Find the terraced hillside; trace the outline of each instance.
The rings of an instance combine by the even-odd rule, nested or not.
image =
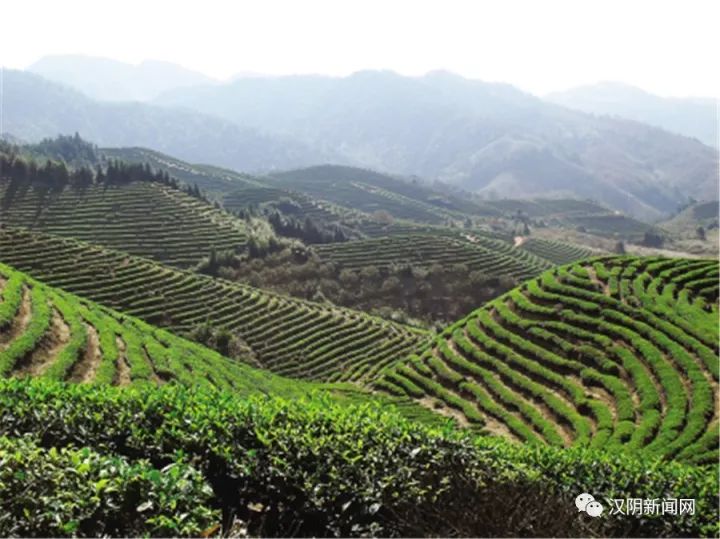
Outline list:
[[[521,216],[541,225],[558,228],[569,228],[579,230],[593,235],[636,242],[642,240],[645,232],[656,230],[653,226],[610,209],[590,200],[562,199],[536,199],[530,200],[516,199],[504,199],[502,200],[486,201],[486,205],[497,210],[507,219],[513,219]]]
[[[561,265],[570,263],[593,255],[593,251],[587,248],[578,245],[550,240],[535,238],[528,238],[523,241],[519,247],[523,250],[527,251],[556,265]]]
[[[395,218],[431,223],[441,223],[449,219],[462,219],[469,215],[500,216],[501,212],[491,207],[434,190],[420,184],[406,181],[369,170],[350,167],[325,165],[273,174],[268,180],[278,186],[302,192],[336,204],[371,214],[377,211],[386,211]]]
[[[274,187],[255,186],[237,189],[225,195],[222,200],[223,207],[231,211],[236,211],[250,207],[271,204],[280,204],[281,209],[301,219],[310,218],[322,222],[335,222],[351,215],[351,211],[344,208],[339,208],[329,203],[321,201],[302,193]]]
[[[544,218],[550,220],[561,220],[580,215],[610,213],[609,209],[597,203],[587,200],[565,199],[535,199],[531,200],[515,199],[501,199],[484,202],[489,206],[493,207],[507,216],[521,213],[533,218]]]
[[[568,224],[580,230],[591,234],[637,242],[641,241],[645,233],[654,230],[652,226],[627,216],[619,214],[590,214],[573,216],[567,220]]]
[[[56,236],[7,228],[0,230],[0,260],[45,282],[181,334],[189,332],[207,322],[215,329],[226,328],[250,347],[258,364],[272,371],[294,377],[332,381],[341,380],[359,381],[372,378],[379,370],[394,360],[405,356],[426,338],[424,333],[356,311],[281,296],[239,284],[166,267],[146,259]]]
[[[132,147],[130,148],[103,148],[97,151],[106,158],[117,159],[131,163],[150,164],[154,170],[163,170],[173,177],[190,186],[196,185],[205,193],[211,197],[219,199],[224,194],[242,187],[258,187],[264,184],[252,176],[224,168],[201,164],[192,164],[160,152],[146,148]]]
[[[534,444],[578,445],[629,450],[643,449],[648,453],[695,463],[717,463],[720,408],[718,397],[718,261],[708,260],[620,257],[602,257],[551,270],[504,295],[446,329],[433,345],[415,357],[391,366],[375,386],[395,394],[407,394],[426,404],[508,438]]]
[[[535,256],[528,251],[513,249],[511,244],[468,234],[464,237],[458,236],[453,237],[435,234],[410,234],[365,240],[314,246],[320,257],[329,260],[344,268],[355,270],[371,266],[381,269],[396,265],[411,265],[421,267],[428,267],[434,264],[446,265],[465,264],[470,271],[479,271],[493,275],[508,275],[523,279],[534,276],[550,266],[548,262]]]
[[[0,263],[0,378],[10,376],[27,376],[86,383],[125,385],[142,382],[160,384],[171,381],[193,386],[202,385],[227,389],[241,393],[260,391],[282,394],[302,394],[304,385],[294,385],[268,372],[253,369],[239,362],[230,360],[211,350],[151,326],[135,318],[120,314],[58,289],[46,285]]]
[[[96,184],[83,188],[69,186],[59,190],[43,189],[36,185],[26,184],[18,190],[13,182],[0,180],[0,223],[7,226],[22,227],[78,239],[181,267],[190,267],[208,255],[211,250],[242,250],[246,240],[244,226],[242,222],[179,190],[153,182],[134,182],[127,184]]]
[[[294,190],[270,186],[272,187],[247,187],[235,190],[225,195],[222,200],[223,206],[230,211],[238,211],[250,207],[275,206],[285,213],[300,219],[309,218],[321,223],[339,223],[358,231],[363,237],[374,238],[413,234],[427,234],[456,237],[460,235],[457,228],[409,219],[388,218],[382,215],[378,216],[359,210],[348,200],[349,206],[344,206]],[[513,240],[510,232],[484,232],[480,230],[471,230],[472,233],[509,241]],[[451,215],[444,215],[444,219],[461,219],[462,215],[455,213]],[[387,211],[391,207],[381,204],[372,207]],[[437,214],[431,221],[436,221]]]

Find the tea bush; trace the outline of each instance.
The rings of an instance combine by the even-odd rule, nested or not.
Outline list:
[[[63,384],[40,380],[9,380],[0,382],[0,434],[11,437],[34,436],[40,447],[89,447],[103,455],[117,455],[133,463],[144,462],[158,469],[182,462],[202,472],[213,493],[209,506],[199,492],[189,490],[181,503],[220,510],[226,531],[237,518],[246,524],[249,533],[266,536],[403,536],[596,535],[712,535],[717,530],[717,470],[619,454],[606,454],[589,449],[515,445],[447,427],[439,428],[413,423],[376,404],[339,405],[319,393],[297,401],[262,397],[240,399],[230,393],[208,389],[188,389],[172,385],[123,389]],[[574,507],[574,497],[585,490],[599,497],[694,497],[698,501],[696,515],[638,520],[605,515],[599,519],[582,518]],[[155,533],[150,523],[143,533]]]
[[[207,506],[212,492],[201,474],[187,463],[175,462],[158,471],[147,461],[128,462],[125,458],[103,455],[89,448],[40,448],[29,438],[16,439],[0,437],[0,536],[86,536],[196,536],[218,520],[217,512]]]

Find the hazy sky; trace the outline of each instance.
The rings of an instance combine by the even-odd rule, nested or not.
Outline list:
[[[474,0],[411,1],[391,0],[239,0],[231,1],[95,0],[0,0],[0,65],[23,69],[43,55],[77,53],[109,57],[135,64],[144,59],[167,60],[221,79],[245,71],[273,74],[312,73],[343,75],[362,69],[391,69],[403,74],[418,75],[434,69],[448,69],[470,78],[508,82],[537,94],[604,80],[623,81],[661,95],[687,96],[692,95],[720,96],[720,2],[716,0]]]

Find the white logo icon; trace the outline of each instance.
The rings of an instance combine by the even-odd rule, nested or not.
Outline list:
[[[597,517],[601,515],[604,509],[602,505],[597,501],[594,498],[590,493],[582,493],[576,497],[575,504],[579,511],[580,512],[585,512],[592,517]]]

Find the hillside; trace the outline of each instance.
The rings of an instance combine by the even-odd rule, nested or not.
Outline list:
[[[456,235],[448,226],[474,227],[507,239],[523,233],[524,225],[529,224],[533,228],[575,230],[605,238],[637,243],[643,240],[646,231],[658,232],[652,226],[611,210],[591,200],[561,199],[503,199],[484,201],[475,196],[436,182],[432,185],[410,178],[391,177],[371,170],[333,165],[318,166],[284,172],[268,177],[259,177],[209,165],[195,164],[145,148],[99,148],[76,135],[44,140],[36,144],[5,148],[5,153],[16,153],[39,164],[48,159],[66,162],[71,168],[88,167],[92,170],[117,161],[144,167],[178,181],[184,190],[200,190],[203,197],[221,204],[230,212],[261,214],[276,222],[285,221],[289,226],[275,227],[277,233],[299,238],[310,243],[356,238],[430,232]],[[307,218],[313,222],[309,227],[321,229],[321,240],[316,233],[303,234],[293,229],[308,228]],[[47,172],[41,169],[38,180],[46,181]]]
[[[173,269],[148,260],[74,240],[17,229],[0,229],[0,253],[4,262],[48,283],[177,333],[186,335],[208,327],[212,339],[222,338],[223,330],[231,332],[224,347],[248,349],[243,357],[262,367],[284,375],[308,379],[356,381],[370,379],[388,363],[406,355],[426,339],[426,333],[351,310],[287,297],[240,284]]]
[[[177,382],[184,385],[227,389],[239,394],[262,393],[300,397],[310,387],[283,379],[268,372],[250,368],[240,361],[232,361],[209,349],[147,324],[138,319],[105,308],[95,303],[41,283],[20,272],[0,263],[0,377],[38,377],[50,380],[123,386],[145,382],[159,385],[169,382]]]
[[[303,76],[241,79],[227,84],[174,90],[154,101],[169,106],[183,106],[266,132],[294,137],[319,150],[331,150],[337,154],[333,161],[440,181],[493,198],[528,198],[535,197],[592,198],[609,207],[641,218],[656,218],[670,213],[690,196],[702,201],[715,197],[718,151],[690,139],[629,120],[593,116],[545,102],[508,85],[485,83],[438,71],[422,77],[404,77],[391,72],[364,71],[342,78]]]
[[[507,215],[522,214],[534,219],[542,218],[551,221],[556,220],[561,221],[579,215],[606,213],[611,213],[607,208],[591,200],[573,199],[548,199],[538,198],[536,199],[499,199],[486,201],[487,205],[493,207]]]
[[[24,182],[0,178],[0,224],[31,229],[82,240],[181,267],[193,267],[213,249],[217,251],[243,251],[246,241],[245,223],[171,186],[149,181],[137,181],[117,184],[97,183],[81,187],[70,185],[53,188],[43,182]]]
[[[585,247],[569,243],[554,241],[531,237],[523,240],[519,247],[521,249],[529,252],[542,259],[546,260],[555,265],[562,265],[586,258],[590,257],[594,252]]]
[[[375,386],[395,394],[410,395],[425,405],[472,424],[478,424],[500,436],[530,444],[579,445],[637,451],[698,463],[717,463],[720,408],[718,397],[718,261],[621,257],[605,257],[548,271],[448,327],[427,350],[386,370]]]
[[[498,216],[500,212],[484,205],[453,194],[446,188],[433,189],[415,180],[411,181],[360,168],[334,165],[324,165],[276,173],[269,177],[270,181],[279,186],[308,194],[350,208],[371,214],[378,211],[385,211],[399,219],[408,219],[422,222],[439,223],[449,219],[462,219],[464,214],[492,216]]]
[[[464,264],[470,272],[477,271],[492,275],[508,275],[522,280],[535,276],[552,265],[547,261],[539,258],[524,250],[514,250],[511,244],[497,240],[469,235],[453,237],[425,234],[407,234],[375,239],[320,245],[314,247],[321,258],[329,260],[343,268],[357,270],[372,266],[381,269],[393,266],[409,266],[427,268],[435,264],[442,265]]]
[[[304,193],[265,184],[266,185],[250,186],[240,189],[236,189],[226,194],[222,199],[223,207],[231,211],[236,211],[265,205],[280,209],[284,213],[290,214],[300,219],[310,218],[322,222],[337,222],[350,217],[354,212],[348,208],[338,207],[332,204],[312,197]]]
[[[202,192],[213,198],[220,199],[223,194],[242,188],[251,188],[265,185],[261,181],[250,175],[223,168],[205,164],[193,164],[163,153],[146,148],[134,147],[130,148],[99,148],[99,153],[107,158],[120,160],[133,163],[148,164],[155,169],[165,171],[173,177],[190,186],[197,185]]]
[[[715,201],[695,203],[690,205],[671,218],[658,224],[660,228],[685,239],[698,239],[698,228],[703,227],[705,234],[718,229],[720,218],[720,202],[716,200]]]
[[[672,132],[695,138],[709,146],[717,148],[720,144],[716,119],[718,110],[718,101],[710,98],[664,98],[644,91],[638,88],[614,82],[607,82],[574,88],[561,92],[553,93],[546,96],[546,100],[574,109],[595,114],[618,116],[656,126]]]

